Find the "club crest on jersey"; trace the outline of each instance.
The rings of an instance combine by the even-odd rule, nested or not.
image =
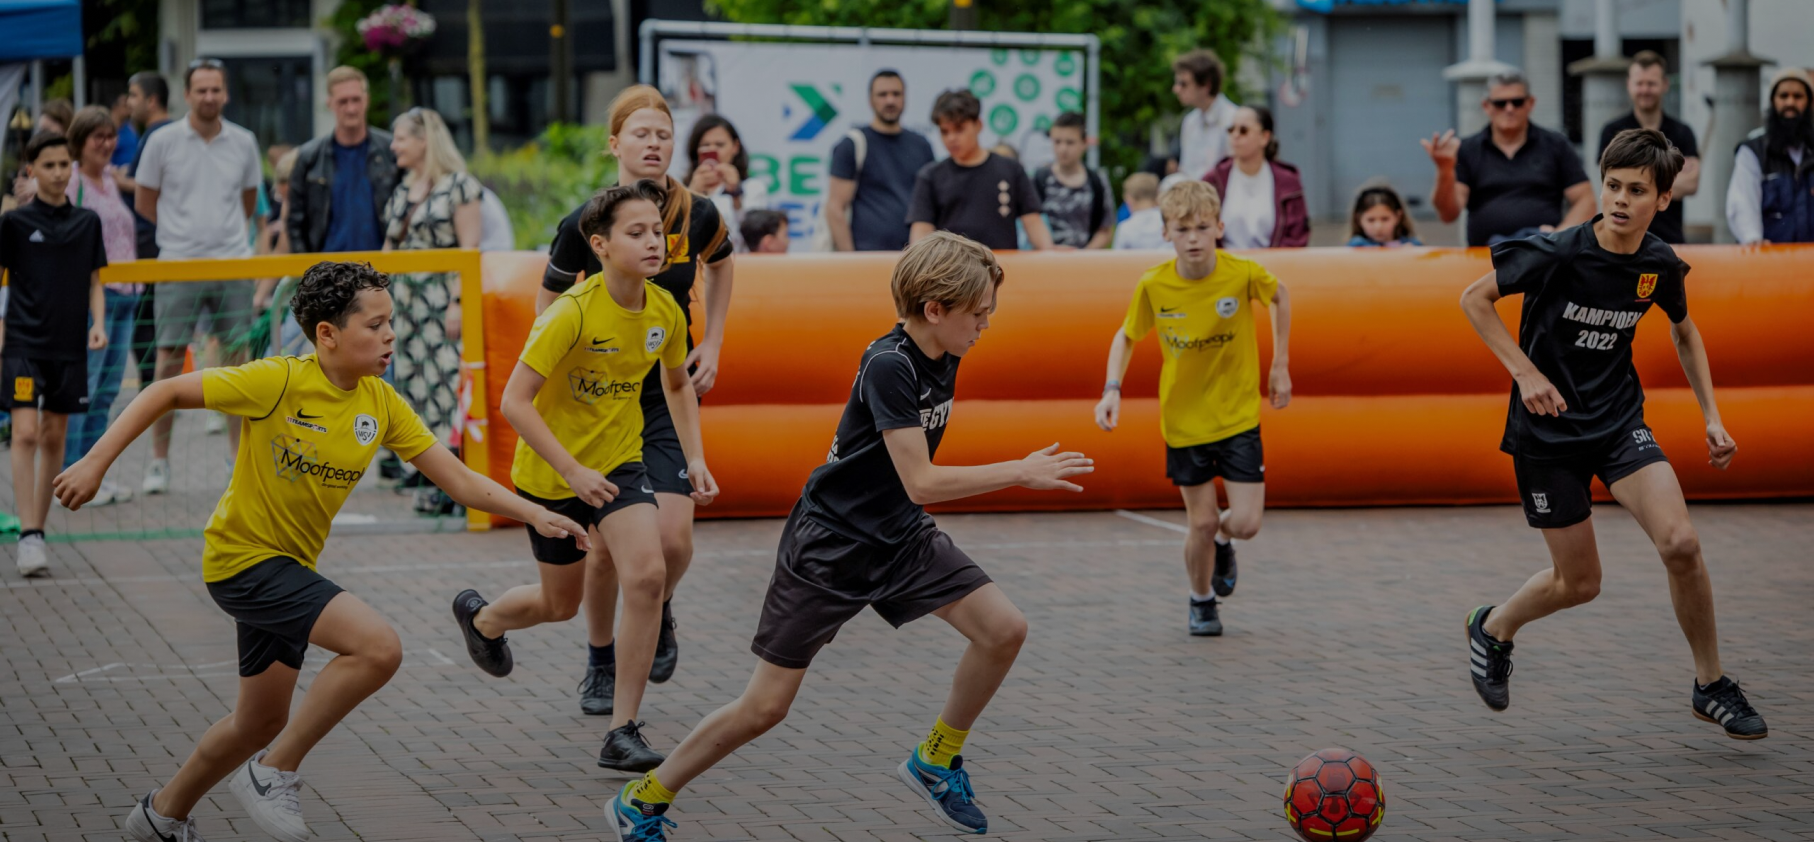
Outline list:
[[[1641,300],[1649,298],[1656,287],[1658,282],[1658,275],[1654,273],[1645,273],[1639,275],[1636,289],[1638,297]]]
[[[1546,493],[1533,491],[1531,495],[1536,513],[1550,513],[1549,501]]]
[[[1230,296],[1218,300],[1216,306],[1216,311],[1220,317],[1225,319],[1233,317],[1239,309],[1239,302],[1237,298]]]
[[[646,338],[646,351],[649,353],[655,353],[661,348],[666,338],[665,328],[658,326],[649,328]]]
[[[373,416],[366,414],[358,414],[355,419],[353,430],[357,442],[362,446],[371,444],[375,439],[378,433],[378,423]]]
[[[687,243],[684,234],[668,234],[667,239],[667,253],[670,265],[675,264],[683,264],[689,262],[689,256],[687,252]]]

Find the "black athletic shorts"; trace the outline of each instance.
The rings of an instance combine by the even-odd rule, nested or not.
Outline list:
[[[58,360],[5,356],[0,362],[0,409],[34,409],[62,414],[86,413],[89,404],[86,359]]]
[[[693,488],[687,473],[687,460],[678,438],[671,413],[665,400],[643,404],[645,426],[643,430],[643,462],[646,467],[651,486],[659,493],[690,495]]]
[[[930,523],[896,547],[878,547],[844,537],[803,515],[803,504],[797,504],[785,526],[752,649],[761,659],[785,668],[806,669],[817,652],[833,639],[840,628],[867,606],[896,628],[959,600],[992,581],[946,534]]]
[[[297,670],[302,666],[312,628],[325,606],[344,589],[292,558],[275,555],[223,581],[206,584],[209,592],[218,606],[236,621],[238,633],[239,673],[243,678],[260,675],[275,661]]]
[[[1668,461],[1649,428],[1641,424],[1593,452],[1566,458],[1541,458],[1513,454],[1513,464],[1522,503],[1529,525],[1541,529],[1565,528],[1586,520],[1591,514],[1591,479],[1597,475],[1607,487],[1651,464]]]
[[[1264,483],[1263,450],[1259,427],[1220,440],[1184,448],[1167,447],[1167,476],[1175,486],[1184,487],[1202,485],[1219,476],[1230,482]]]
[[[518,490],[519,496],[553,512],[570,518],[583,527],[591,527],[600,523],[610,514],[631,505],[642,504],[656,505],[654,493],[642,462],[631,462],[621,465],[605,477],[620,490],[613,500],[600,507],[594,507],[577,496],[559,499],[546,499]],[[583,560],[587,553],[580,549],[575,538],[546,538],[531,526],[526,525],[533,557],[539,562],[555,565],[569,565]]]

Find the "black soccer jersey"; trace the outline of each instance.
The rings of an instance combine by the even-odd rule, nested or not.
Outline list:
[[[1654,303],[1676,324],[1687,317],[1684,280],[1690,267],[1654,234],[1647,234],[1637,252],[1626,256],[1603,250],[1593,232],[1595,220],[1562,231],[1499,244],[1491,251],[1501,295],[1523,294],[1519,346],[1558,391],[1568,407],[1559,417],[1534,414],[1523,406],[1517,385],[1513,384],[1501,449],[1510,454],[1538,458],[1571,456],[1595,450],[1642,423],[1643,391],[1631,360],[1636,324]]]
[[[700,258],[696,252],[709,246],[725,223],[714,204],[707,198],[693,194],[691,212],[684,228],[678,223],[667,232],[667,250],[672,259],[668,267],[650,280],[669,292],[687,314],[687,323],[691,324],[692,316],[688,306]],[[564,292],[576,283],[576,277],[583,279],[603,270],[585,237],[578,230],[579,218],[584,209],[583,203],[560,222],[550,249],[550,257],[543,283],[544,288],[558,293]],[[703,257],[705,264],[718,263],[734,251],[727,231],[717,251]]]
[[[886,430],[919,427],[925,431],[929,456],[935,454],[950,416],[959,357],[949,354],[935,361],[924,354],[900,324],[865,350],[826,462],[811,473],[802,495],[808,517],[847,538],[881,546],[897,545],[930,520],[923,508],[910,500],[881,435]]]
[[[0,217],[0,265],[7,273],[11,291],[5,319],[4,352],[8,357],[61,360],[85,360],[92,274],[107,264],[100,217],[93,211],[67,202],[53,206],[35,199]]]

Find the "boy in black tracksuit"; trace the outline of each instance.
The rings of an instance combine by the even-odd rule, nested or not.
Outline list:
[[[1597,475],[1652,539],[1667,569],[1676,615],[1693,652],[1696,676],[1690,703],[1696,717],[1721,725],[1733,739],[1759,739],[1768,735],[1764,721],[1720,667],[1711,586],[1677,478],[1643,417],[1643,393],[1631,360],[1636,324],[1654,303],[1667,315],[1683,369],[1703,412],[1711,465],[1725,470],[1737,447],[1719,417],[1703,340],[1687,312],[1684,283],[1689,267],[1646,228],[1671,199],[1670,188],[1685,159],[1659,131],[1635,129],[1621,132],[1602,154],[1602,215],[1564,231],[1501,243],[1492,250],[1495,269],[1463,294],[1462,307],[1478,333],[1515,378],[1501,450],[1510,453],[1528,523],[1544,532],[1554,566],[1538,572],[1504,604],[1474,608],[1467,620],[1471,675],[1477,692],[1493,711],[1508,707],[1512,637],[1524,624],[1595,598],[1600,588],[1600,565],[1591,522],[1590,480]],[[1499,297],[1522,294],[1524,310],[1516,343],[1493,310]]]

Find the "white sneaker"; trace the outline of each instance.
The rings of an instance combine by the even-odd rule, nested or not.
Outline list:
[[[17,545],[17,564],[19,573],[24,577],[33,578],[48,575],[48,563],[44,538],[40,534],[20,539]]]
[[[156,814],[151,805],[155,790],[135,805],[125,822],[125,829],[131,839],[137,842],[205,842],[196,829],[193,817],[180,820],[166,818]]]
[[[145,495],[163,494],[169,490],[169,459],[159,459],[153,458],[148,465],[141,489]]]
[[[130,502],[133,498],[133,492],[129,487],[104,478],[97,496],[97,502],[102,495],[107,495],[109,502],[118,503]]]
[[[210,435],[218,435],[224,433],[227,427],[227,418],[225,414],[218,412],[209,412],[206,419],[205,426],[205,434]]]
[[[261,751],[243,765],[230,779],[230,789],[239,800],[255,823],[268,834],[285,842],[306,842],[311,835],[300,809],[300,777],[297,773],[282,771],[265,766],[259,762],[268,752]]]

